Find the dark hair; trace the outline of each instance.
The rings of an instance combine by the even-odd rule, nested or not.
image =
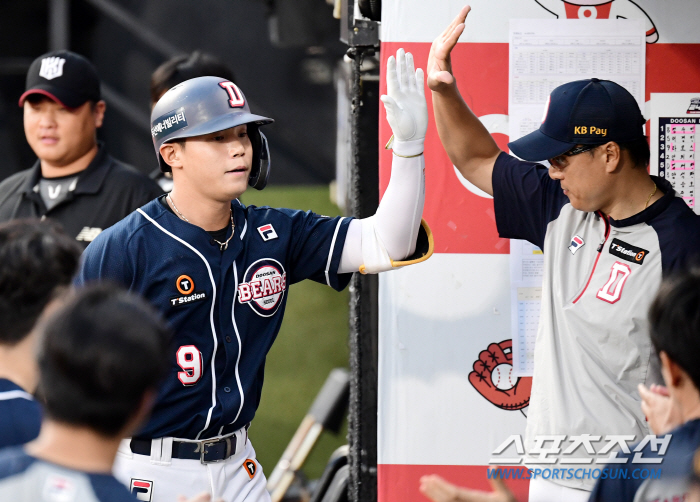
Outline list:
[[[115,286],[103,284],[81,289],[56,311],[39,323],[41,339],[38,360],[40,372],[39,392],[45,400],[45,411],[48,417],[62,423],[87,427],[105,436],[113,437],[121,431],[138,410],[146,391],[156,388],[168,367],[168,348],[169,332],[165,323],[153,308],[142,299]]]
[[[60,225],[49,221],[29,220],[16,220],[0,225],[0,344],[14,345],[24,339],[32,329],[44,308],[53,297],[57,288],[69,285],[77,269],[82,248],[61,229]]]
[[[689,375],[696,387],[700,390],[700,366],[697,361],[700,357],[700,269],[694,269],[686,273],[666,280],[661,286],[651,306],[649,316],[651,328],[651,340],[658,354],[663,351]]]
[[[619,143],[618,144],[622,150],[626,151],[634,168],[642,168],[646,169],[650,161],[650,149],[646,136],[634,141]]]
[[[223,64],[218,59],[211,55],[197,51],[187,55],[175,56],[158,67],[153,73],[151,77],[151,82],[150,91],[152,103],[156,103],[164,93],[174,86],[180,83],[193,78],[205,76],[215,76],[224,78],[230,81],[235,81],[234,75],[230,68]]]

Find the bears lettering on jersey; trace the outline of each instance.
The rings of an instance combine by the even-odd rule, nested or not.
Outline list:
[[[259,316],[270,317],[275,314],[282,301],[286,288],[287,282],[286,272],[279,261],[269,258],[263,258],[251,264],[244,275],[243,279],[238,288],[238,297],[240,304],[248,304]]]

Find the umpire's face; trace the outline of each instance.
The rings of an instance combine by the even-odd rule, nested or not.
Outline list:
[[[103,100],[96,103],[87,102],[76,108],[66,108],[61,104],[43,96],[31,95],[23,104],[25,136],[29,144],[39,159],[55,167],[64,167],[76,161],[88,153],[96,144],[96,129],[101,127],[104,118],[105,104]]]
[[[186,184],[190,190],[197,192],[208,199],[224,202],[238,197],[246,190],[251,169],[253,156],[252,144],[247,132],[247,125],[242,125],[201,136],[187,138],[185,145],[175,144],[161,146],[161,154],[172,169],[174,182],[176,187]]]

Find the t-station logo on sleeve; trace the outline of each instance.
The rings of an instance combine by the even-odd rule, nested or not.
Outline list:
[[[176,285],[177,291],[182,295],[169,298],[172,307],[178,307],[206,299],[206,293],[202,291],[194,292],[195,284],[191,277],[183,274],[178,277],[176,281]]]

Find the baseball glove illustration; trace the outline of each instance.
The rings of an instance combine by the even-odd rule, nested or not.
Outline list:
[[[491,343],[486,350],[480,352],[479,358],[473,365],[473,370],[468,377],[471,384],[481,395],[497,407],[506,410],[521,410],[529,405],[532,377],[517,377],[513,376],[512,355],[512,340],[508,339],[498,343]]]

